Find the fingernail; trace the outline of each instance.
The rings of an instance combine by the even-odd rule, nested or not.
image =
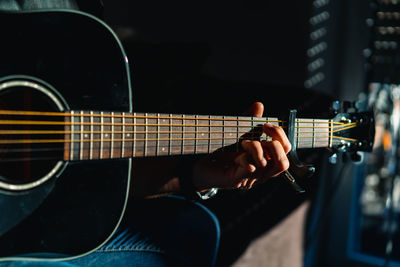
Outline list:
[[[264,168],[267,164],[267,161],[264,157],[261,161],[262,168],[263,166]]]
[[[250,164],[249,165],[249,170],[252,174],[256,169],[256,167],[254,165]]]

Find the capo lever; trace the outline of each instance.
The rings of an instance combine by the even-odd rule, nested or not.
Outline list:
[[[297,111],[295,110],[290,110],[289,118],[288,123],[288,139],[292,145],[292,149],[289,153],[290,169],[293,170],[296,176],[300,175],[303,176],[310,176],[315,172],[315,168],[311,166],[302,164],[298,158],[296,151],[295,132],[296,115]],[[288,171],[283,172],[285,179],[292,187],[297,193],[304,193],[305,191],[296,181],[292,174]]]
[[[305,193],[305,190],[297,184],[295,178],[291,175],[289,171],[287,171],[287,170],[283,172],[284,176],[289,183],[296,192],[300,194]]]

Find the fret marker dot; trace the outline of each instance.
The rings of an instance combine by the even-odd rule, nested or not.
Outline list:
[[[88,134],[84,134],[84,137],[87,138],[88,138]]]
[[[204,132],[203,134],[202,132],[201,136],[205,136]]]
[[[130,137],[130,134],[125,135],[128,137]]]
[[[164,153],[166,149],[163,147],[162,150]]]
[[[106,137],[108,137],[108,134],[103,135]]]

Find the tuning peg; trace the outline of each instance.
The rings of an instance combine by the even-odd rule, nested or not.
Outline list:
[[[334,101],[333,101],[331,105],[331,109],[334,114],[336,114],[340,112],[340,101],[336,101],[338,100]]]
[[[351,112],[357,112],[357,108],[355,104],[355,102],[347,101],[343,101],[342,106],[343,113],[344,112],[346,113]]]
[[[338,156],[337,153],[333,153],[329,158],[329,163],[334,164],[338,163],[337,162],[337,160]]]

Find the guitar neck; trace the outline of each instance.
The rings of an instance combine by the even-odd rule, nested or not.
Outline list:
[[[202,154],[209,153],[227,146],[237,144],[241,138],[258,140],[269,139],[262,132],[262,124],[269,123],[285,127],[285,123],[277,118],[257,117],[192,115],[148,113],[134,113],[70,111],[66,117],[64,155],[64,160],[82,160],[139,157],[163,156],[168,155]],[[332,143],[331,124],[330,120],[304,119],[296,119],[295,144],[297,148],[329,147]]]

